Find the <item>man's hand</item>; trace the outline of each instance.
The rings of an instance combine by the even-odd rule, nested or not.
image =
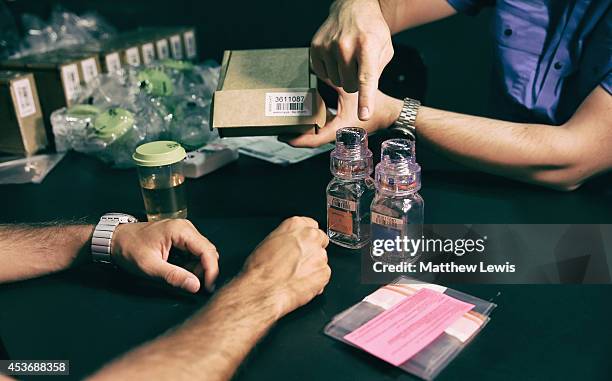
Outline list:
[[[329,239],[325,233],[319,229],[316,221],[305,217],[293,217],[284,221],[279,227],[269,234],[266,238],[254,251],[248,259],[241,278],[248,279],[250,286],[261,290],[262,297],[269,296],[278,302],[278,318],[307,303],[314,297],[322,292],[330,278],[331,270],[327,263],[327,254],[325,249],[329,243]]]
[[[189,220],[164,220],[158,222],[146,223],[124,224],[118,226],[114,234],[112,241],[111,255],[114,262],[122,268],[136,275],[144,275],[183,289],[194,294],[200,289],[200,278],[203,278],[207,290],[212,292],[214,288],[214,282],[218,274],[218,260],[219,256],[216,248],[210,241],[200,234]],[[194,265],[190,272],[184,268],[168,263],[171,247],[185,251],[193,255]]]
[[[390,61],[393,56],[393,50],[390,30],[383,16],[378,0],[339,0],[331,5],[329,16],[314,36],[311,45],[311,65],[314,72],[322,79],[328,79],[335,85],[342,88],[349,93],[354,93],[358,91],[358,109],[355,107],[355,116],[364,121],[369,120],[374,112],[379,78],[383,69]]]
[[[279,136],[279,140],[296,147],[317,147],[335,140],[337,130],[344,127],[359,127],[364,128],[370,135],[381,129],[387,128],[396,121],[399,116],[403,102],[394,98],[388,96],[378,90],[374,91],[377,105],[376,111],[368,121],[361,121],[357,118],[356,113],[358,102],[357,95],[345,92],[342,88],[334,87],[338,94],[338,109],[336,115],[328,115],[327,121],[325,126],[319,130],[317,134],[289,135]]]

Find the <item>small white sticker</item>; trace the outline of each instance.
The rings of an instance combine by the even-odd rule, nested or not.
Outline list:
[[[66,65],[61,68],[62,80],[64,85],[64,89],[67,103],[73,99],[75,95],[80,89],[80,79],[77,64],[69,64],[71,65]]]
[[[371,223],[380,225],[388,227],[397,230],[401,230],[404,223],[402,219],[388,216],[384,215],[374,212],[372,212],[371,217]]]
[[[106,55],[105,58],[106,68],[108,73],[112,73],[117,71],[121,69],[121,63],[119,55],[117,52]]]
[[[166,39],[164,39],[156,41],[157,53],[159,59],[165,59],[169,58],[169,51],[168,42]]]
[[[195,58],[197,53],[195,37],[194,31],[188,31],[183,34],[183,36],[185,47],[186,55],[188,59],[190,59]]]
[[[85,60],[81,61],[81,65],[83,76],[85,82],[88,83],[94,78],[98,75],[98,72],[96,60],[94,58],[90,58]]]
[[[174,35],[170,37],[170,42],[172,53],[172,57],[175,59],[179,60],[183,58],[182,45],[180,35]]]
[[[312,116],[312,94],[308,92],[276,92],[274,93],[266,93],[265,108],[265,116]]]
[[[33,114],[36,113],[36,107],[28,78],[24,78],[12,82],[13,89],[17,102],[18,114],[22,119]]]
[[[126,60],[129,65],[136,66],[140,65],[140,56],[139,54],[138,47],[134,47],[127,49],[125,52],[126,56]]]
[[[154,47],[152,43],[146,43],[141,46],[143,58],[143,62],[144,64],[148,64],[154,60],[155,56],[155,51]]]
[[[328,205],[338,209],[349,211],[356,211],[356,202],[351,200],[348,200],[332,196],[328,196],[328,200],[327,198]]]

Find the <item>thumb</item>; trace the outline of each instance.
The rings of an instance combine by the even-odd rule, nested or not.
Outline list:
[[[278,137],[278,140],[286,143],[294,147],[307,148],[315,148],[327,143],[334,141],[336,136],[336,131],[340,128],[339,123],[333,123],[339,118],[335,117],[323,127],[315,134],[304,134],[296,136],[286,135],[282,135]]]
[[[358,60],[358,79],[359,83],[358,98],[358,117],[361,121],[365,121],[369,120],[374,111],[375,104],[375,96],[378,86],[379,73],[378,72],[378,66],[368,54],[368,50],[363,48],[362,47]]]
[[[180,288],[191,293],[196,293],[200,287],[200,281],[194,274],[180,267],[159,259],[149,264],[145,268],[145,273],[153,278],[166,283],[174,287]]]

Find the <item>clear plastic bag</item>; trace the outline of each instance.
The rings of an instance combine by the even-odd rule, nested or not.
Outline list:
[[[345,343],[353,345],[343,338],[394,305],[404,300],[407,296],[396,293],[389,293],[389,297],[382,295],[386,288],[400,287],[404,294],[416,293],[420,288],[428,288],[467,303],[473,304],[474,308],[456,322],[432,342],[415,355],[399,366],[402,370],[426,380],[432,380],[447,366],[484,327],[490,320],[490,314],[497,304],[442,286],[422,282],[406,276],[401,276],[392,283],[377,290],[355,305],[335,316],[329,324],[324,329],[325,334]]]
[[[47,175],[64,156],[64,153],[56,154],[43,154],[15,160],[0,162],[0,184],[13,184],[36,183],[41,183]]]
[[[18,53],[13,57],[17,57],[36,53],[42,53],[83,43],[94,44],[100,41],[111,37],[116,34],[116,30],[96,13],[90,12],[80,16],[57,6],[54,9],[48,22],[32,14],[24,14],[22,17],[22,24],[25,30],[25,36],[22,42]]]
[[[76,106],[55,111],[51,116],[51,120],[57,148],[61,151],[72,149],[81,152],[95,155],[105,161],[120,167],[133,167],[131,156],[134,150],[139,144],[160,139],[176,140],[188,150],[196,149],[218,138],[218,132],[210,130],[209,124],[210,104],[219,71],[209,64],[200,66],[178,61],[165,61],[164,65],[156,62],[149,66],[135,67],[128,67],[111,74],[101,74],[89,82],[79,93]],[[127,135],[120,139],[101,138],[100,132],[96,127],[96,118],[101,114],[114,109],[125,110],[129,115],[119,111],[133,120],[133,126],[120,130]]]

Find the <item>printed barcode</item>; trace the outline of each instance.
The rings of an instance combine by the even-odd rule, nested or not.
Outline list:
[[[291,102],[293,103],[276,103],[276,111],[303,111],[304,109],[304,104],[302,103],[295,103]]]
[[[18,90],[20,96],[19,97],[19,101],[20,99],[22,110],[31,106],[30,101],[29,103],[30,95],[28,89],[25,87],[19,87]]]
[[[26,117],[36,113],[36,107],[31,89],[29,80],[27,78],[23,78],[13,82],[12,86],[15,94],[17,110],[20,117]]]

